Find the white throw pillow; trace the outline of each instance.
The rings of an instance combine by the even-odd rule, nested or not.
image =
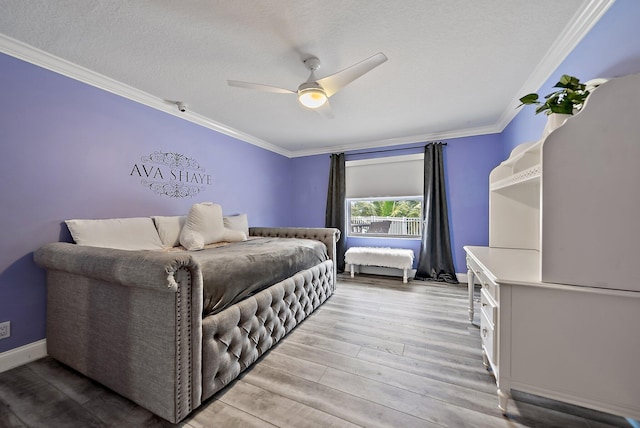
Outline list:
[[[180,245],[180,234],[186,220],[186,216],[153,216],[152,218],[155,224],[160,239],[165,247],[175,247]]]
[[[162,249],[163,246],[157,231],[151,218],[147,217],[141,217],[137,218],[123,218],[88,220],[84,220],[74,219],[65,221],[70,232],[76,244],[81,245],[128,250],[155,250]]]
[[[244,232],[227,228],[225,228],[225,232],[223,236],[223,241],[230,242],[236,242],[245,241],[248,239],[246,234]]]
[[[245,236],[249,236],[248,218],[246,214],[238,214],[240,215],[226,216],[223,218],[224,226],[229,229],[244,232]]]
[[[208,244],[223,241],[225,231],[221,206],[210,202],[205,202],[192,205],[188,214],[180,235],[180,244],[188,250],[199,250]]]

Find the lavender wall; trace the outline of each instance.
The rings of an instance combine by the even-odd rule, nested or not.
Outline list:
[[[185,214],[193,203],[206,200],[220,203],[226,214],[246,212],[251,225],[282,226],[291,224],[290,206],[291,182],[289,159],[150,108],[5,55],[0,55],[0,85],[3,95],[4,112],[0,116],[0,138],[3,164],[0,170],[0,189],[2,200],[0,238],[0,321],[11,320],[11,337],[0,341],[1,352],[45,338],[45,273],[32,262],[32,252],[44,243],[69,239],[68,231],[62,222],[70,218],[97,218]],[[135,164],[154,151],[175,152],[196,159],[210,176],[213,183],[193,198],[172,198],[157,194],[142,185],[140,177],[130,175]]]
[[[604,77],[611,78],[640,72],[640,26],[637,21],[640,16],[640,3],[636,0],[617,0],[606,13],[557,69],[539,91],[540,95],[545,95],[553,91],[552,87],[563,74],[575,75],[582,81],[587,81],[594,78]],[[535,115],[533,106],[522,107],[522,110],[503,132],[505,144],[505,156],[518,144],[529,141],[537,141],[541,136],[546,120],[546,115]]]
[[[501,136],[494,134],[448,140],[444,151],[444,155],[451,235],[456,272],[466,272],[463,245],[488,245],[488,173],[503,159]],[[329,160],[327,155],[293,158],[292,174],[296,192],[301,195],[294,203],[293,208],[294,216],[299,226],[314,227],[324,226],[324,214],[328,181]],[[351,237],[347,238],[347,247],[356,246],[383,246],[397,248],[410,248],[419,256],[420,240]],[[347,153],[347,159],[351,160],[367,158],[380,157],[380,154],[360,155]],[[415,150],[397,152],[402,154],[421,153],[424,142]],[[397,146],[396,148],[407,148],[411,146]],[[386,157],[394,153],[383,153]]]
[[[322,155],[310,156],[291,159],[292,187],[292,226],[305,227],[325,227],[325,212],[328,186],[330,162],[330,157],[327,153]]]

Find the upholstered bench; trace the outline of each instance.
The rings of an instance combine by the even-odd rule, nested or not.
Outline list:
[[[345,254],[345,263],[350,265],[350,275],[354,278],[354,266],[359,265],[385,267],[403,269],[403,283],[407,283],[407,271],[412,268],[414,257],[414,251],[407,249],[372,247],[350,247]]]

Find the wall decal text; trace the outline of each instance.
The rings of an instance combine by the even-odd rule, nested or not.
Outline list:
[[[141,178],[141,184],[158,194],[170,197],[178,198],[193,197],[208,186],[212,185],[212,178],[196,160],[179,153],[158,151],[146,156],[141,156],[141,162],[133,165],[130,176]]]

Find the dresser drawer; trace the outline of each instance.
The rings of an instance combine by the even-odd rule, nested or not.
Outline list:
[[[494,324],[490,322],[486,315],[484,309],[481,313],[481,318],[480,329],[482,345],[483,349],[486,354],[489,361],[494,371],[497,366],[496,362],[494,358],[496,354],[495,350],[496,348],[495,333]]]
[[[481,311],[484,316],[494,330],[497,318],[497,305],[493,299],[489,295],[487,288],[483,287],[480,294]]]
[[[470,270],[474,273],[478,281],[491,297],[495,301],[497,301],[497,288],[496,284],[491,281],[483,270],[471,257],[467,257],[467,265]]]

